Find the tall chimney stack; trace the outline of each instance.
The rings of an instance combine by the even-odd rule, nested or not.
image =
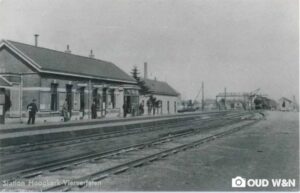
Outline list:
[[[94,58],[95,57],[93,53],[93,50],[90,50],[90,55],[89,56],[90,58]]]
[[[68,43],[66,51],[65,52],[65,53],[70,54],[71,54],[71,52],[69,44]]]
[[[37,48],[38,44],[38,38],[39,34],[35,34],[34,37],[35,35],[35,45]]]
[[[148,69],[147,62],[144,62],[144,79],[147,79],[148,77]]]
[[[67,45],[67,50],[66,48],[65,53],[71,54],[71,51],[69,45]]]

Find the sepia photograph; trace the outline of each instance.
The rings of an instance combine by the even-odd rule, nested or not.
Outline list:
[[[299,192],[299,0],[21,0],[0,0],[0,192],[247,192]]]

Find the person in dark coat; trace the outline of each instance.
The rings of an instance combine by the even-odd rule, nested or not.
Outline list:
[[[128,109],[126,102],[125,104],[124,102],[123,107],[123,117],[126,118]]]
[[[31,103],[27,106],[27,109],[29,113],[29,118],[27,124],[30,124],[30,122],[33,124],[35,124],[35,117],[36,113],[38,110],[37,105],[35,103],[36,100],[34,98]]]
[[[96,119],[97,117],[97,106],[95,101],[94,100],[91,106],[91,109],[92,119]]]
[[[4,112],[7,112],[10,108],[12,104],[11,103],[10,97],[6,94],[5,95],[5,101]]]
[[[62,107],[62,115],[64,119],[64,123],[65,122],[69,121],[69,117],[68,104],[67,99],[65,99],[65,101]]]
[[[140,102],[139,109],[139,115],[143,115],[144,113],[144,102],[142,102],[141,104]]]

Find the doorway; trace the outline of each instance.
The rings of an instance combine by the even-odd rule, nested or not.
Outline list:
[[[82,117],[84,117],[85,113],[85,96],[84,95],[85,91],[85,87],[80,87],[79,91],[80,97],[80,112],[82,112]]]
[[[70,114],[70,118],[72,115],[73,104],[72,89],[73,85],[68,85],[67,83],[66,88],[66,99],[68,106],[68,110]]]

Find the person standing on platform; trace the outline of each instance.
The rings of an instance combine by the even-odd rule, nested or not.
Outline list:
[[[37,105],[35,103],[36,100],[34,98],[31,103],[27,106],[27,109],[29,113],[29,116],[27,124],[30,124],[30,122],[33,124],[35,124],[35,117],[36,113],[38,110]]]
[[[64,122],[67,122],[69,119],[68,104],[67,99],[66,99],[62,107],[62,115],[64,119]]]
[[[7,112],[10,108],[12,104],[11,103],[10,97],[6,94],[5,95],[5,99],[4,112]]]
[[[97,117],[97,108],[96,101],[94,100],[91,106],[91,109],[92,119],[96,119]]]
[[[141,104],[140,102],[139,109],[139,115],[143,115],[144,113],[144,100]]]
[[[125,104],[124,102],[123,107],[123,114],[124,118],[126,118],[128,109],[126,102]]]

